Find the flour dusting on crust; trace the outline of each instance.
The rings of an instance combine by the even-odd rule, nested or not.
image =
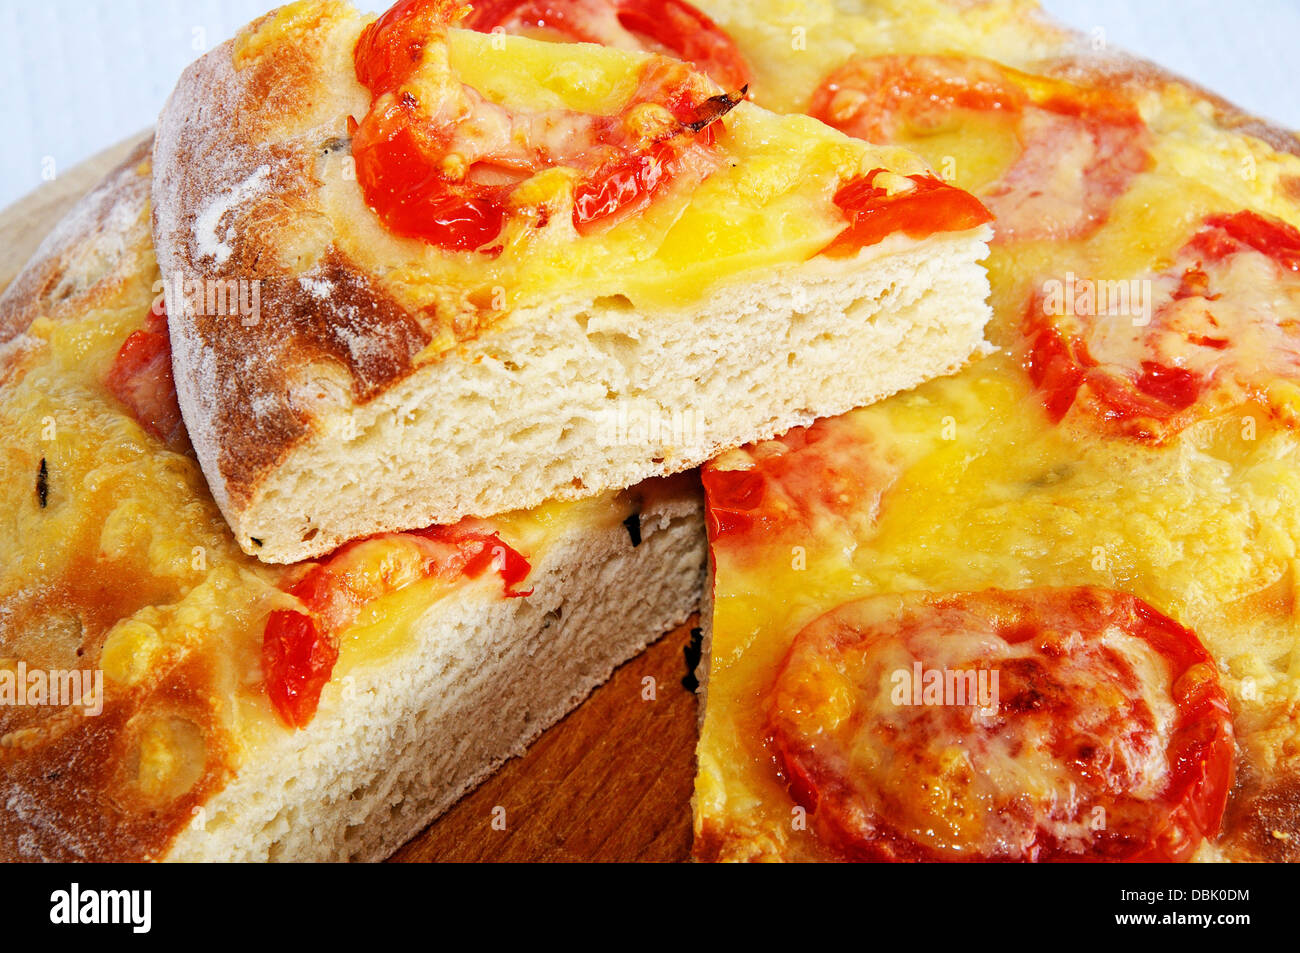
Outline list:
[[[195,219],[194,234],[196,248],[201,258],[211,259],[218,265],[225,264],[233,252],[232,243],[236,238],[236,231],[233,225],[227,225],[225,232],[221,231],[222,223],[232,210],[242,207],[264,191],[271,172],[269,164],[263,164],[256,169],[253,174],[230,190],[215,197]]]

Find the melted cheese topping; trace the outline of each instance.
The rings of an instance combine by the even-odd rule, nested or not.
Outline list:
[[[1296,540],[1300,538],[1300,446],[1257,408],[1196,426],[1175,447],[1151,451],[1120,441],[1072,440],[1047,422],[1017,365],[998,355],[963,373],[835,421],[872,445],[890,447],[904,462],[872,528],[846,543],[840,533],[803,535],[753,544],[742,537],[713,544],[716,569],[712,659],[700,763],[715,766],[697,785],[702,823],[753,825],[753,832],[735,845],[742,855],[765,844],[795,858],[817,850],[794,838],[788,821],[793,804],[764,755],[761,717],[753,702],[766,688],[793,635],[815,617],[853,598],[876,593],[1092,584],[1134,593],[1193,628],[1219,661],[1242,741],[1252,751],[1300,736],[1290,718],[1276,719],[1300,693],[1294,594]]]
[[[844,181],[879,167],[910,175],[926,171],[926,163],[904,148],[867,146],[804,116],[781,117],[743,102],[720,120],[714,165],[683,172],[658,191],[646,209],[578,235],[568,212],[573,186],[571,170],[551,168],[524,182],[514,200],[547,205],[552,212],[540,227],[528,216],[511,216],[501,236],[502,252],[496,256],[451,252],[392,235],[366,207],[360,190],[340,162],[322,166],[322,200],[332,220],[344,224],[336,240],[354,260],[389,262],[384,281],[413,303],[436,305],[439,315],[473,318],[487,302],[502,313],[551,300],[559,289],[580,288],[584,296],[622,295],[646,310],[677,308],[741,271],[804,262],[838,236],[847,222],[831,199]],[[604,115],[616,113],[635,91],[649,55],[582,44],[548,43],[519,37],[450,30],[447,55],[456,78],[490,104],[512,110],[590,111]],[[434,354],[455,343],[455,333],[431,344]],[[564,136],[559,120],[550,134]]]
[[[1209,107],[1179,87],[1143,93],[1136,105],[1152,133],[1151,164],[1116,201],[1106,225],[1080,242],[1027,241],[993,248],[988,262],[995,310],[988,337],[1004,350],[956,375],[837,419],[832,426],[897,461],[874,522],[845,539],[842,531],[714,540],[715,597],[712,658],[696,788],[697,841],[734,859],[819,857],[819,847],[792,825],[793,800],[773,770],[757,705],[794,635],[813,619],[855,597],[924,589],[938,592],[1051,585],[1098,585],[1133,593],[1196,631],[1218,662],[1246,760],[1262,774],[1300,771],[1300,726],[1293,713],[1300,698],[1300,633],[1295,604],[1300,514],[1300,439],[1268,406],[1247,402],[1193,425],[1165,448],[1051,425],[1017,357],[1026,305],[1048,279],[1126,280],[1161,273],[1209,215],[1253,208],[1300,226],[1293,183],[1300,180],[1300,160],[1214,126]],[[834,14],[830,0],[706,0],[700,5],[734,37],[758,73],[757,102],[776,109],[803,109],[825,74],[855,54],[965,51],[1024,68],[1050,50],[1050,32],[1025,31],[1021,3],[987,4],[959,11],[923,4],[873,4],[870,13]],[[1011,147],[997,122],[912,141],[936,169],[950,161],[958,184],[975,190],[1005,171]],[[805,28],[807,50],[791,48],[792,30]],[[1270,391],[1291,400],[1296,389],[1277,384]],[[1248,851],[1228,837],[1219,851]],[[861,524],[827,512],[836,527]],[[1239,301],[1250,308],[1261,293],[1248,291]]]

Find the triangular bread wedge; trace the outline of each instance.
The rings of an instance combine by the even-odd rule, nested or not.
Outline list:
[[[166,285],[177,386],[185,421],[215,496],[244,550],[270,563],[325,554],[348,539],[581,497],[696,466],[722,450],[867,403],[960,367],[980,348],[986,319],[985,210],[970,196],[941,182],[912,153],[853,140],[811,119],[771,115],[677,61],[654,55],[455,30],[438,3],[401,5],[376,25],[346,4],[313,0],[277,10],[188,69],[161,117],[154,157],[155,239]]]

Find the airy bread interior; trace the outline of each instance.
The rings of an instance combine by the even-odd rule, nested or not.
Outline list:
[[[324,404],[315,436],[291,452],[243,510],[227,512],[240,544],[266,562],[296,562],[359,536],[532,507],[550,499],[574,499],[697,466],[724,450],[869,403],[960,367],[982,349],[989,283],[982,266],[987,229],[915,241],[897,234],[849,259],[820,257],[719,286],[698,305],[646,315],[622,297],[568,297],[522,314],[489,340],[421,369],[374,400],[343,412]],[[182,406],[190,420],[199,409]]]
[[[468,587],[431,606],[419,621],[412,649],[358,671],[349,686],[329,685],[316,718],[300,732],[276,732],[175,841],[166,859],[181,861],[318,861],[383,859],[573,708],[620,664],[693,613],[699,602],[706,553],[699,498],[681,495],[652,504],[641,515],[641,542],[634,546],[625,527],[576,528],[551,547],[530,578],[535,594],[524,599],[485,598],[483,589]]]

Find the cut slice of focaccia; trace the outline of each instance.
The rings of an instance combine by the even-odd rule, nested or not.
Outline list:
[[[162,115],[154,158],[155,234],[169,305],[177,391],[198,459],[241,547],[269,563],[312,557],[353,538],[591,495],[696,466],[721,450],[864,404],[961,366],[984,346],[987,211],[904,149],[872,147],[805,117],[777,118],[679,60],[655,54],[454,29],[459,4],[408,0],[373,22],[337,1],[294,3],[259,21],[188,69]]]
[[[699,600],[704,554],[698,487],[688,474],[649,481],[631,489],[483,520],[357,540],[324,560],[273,568],[241,552],[207,489],[177,408],[149,229],[149,142],[75,209],[0,299],[0,800],[0,858],[7,860],[321,860],[382,858],[578,703],[620,663],[687,617]]]

